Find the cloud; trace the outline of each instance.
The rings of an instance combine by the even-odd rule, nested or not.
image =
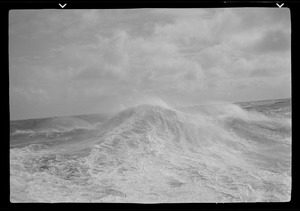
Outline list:
[[[101,80],[99,79],[109,80],[107,79],[115,80],[117,79],[116,75],[114,75],[112,70],[100,68],[97,66],[98,67],[94,67],[90,66],[92,67],[88,67],[80,72],[80,73],[74,76],[74,79],[83,80]]]
[[[253,48],[254,51],[258,53],[268,53],[285,51],[290,50],[290,38],[291,34],[287,32],[285,32],[281,30],[277,30],[273,31],[270,31],[266,32],[263,36],[257,43]]]
[[[244,100],[277,95],[269,92],[276,90],[281,95],[289,93],[279,89],[288,89],[288,82],[282,83],[290,76],[290,32],[289,11],[285,9],[222,9],[217,9],[177,9],[105,10],[71,10],[15,11],[10,14],[10,83],[12,90],[12,102],[19,103],[18,96],[30,105],[29,99],[41,99],[42,92],[47,97],[39,101],[39,105],[52,114],[65,112],[72,113],[99,112],[113,110],[129,105],[132,100],[156,96],[174,104],[197,104],[207,100]],[[34,111],[27,107],[30,114],[34,115]],[[258,95],[255,91],[262,92]]]
[[[94,79],[121,80],[129,82],[133,84],[146,83],[166,83],[170,79],[177,80],[182,80],[183,76],[187,72],[194,75],[196,79],[201,76],[201,65],[196,62],[182,57],[177,46],[172,43],[162,42],[161,40],[150,38],[133,38],[123,31],[119,31],[115,36],[110,39],[104,38],[99,36],[97,45],[83,46],[75,46],[73,45],[66,49],[62,54],[71,59],[76,60],[73,62],[79,62],[83,68],[81,70],[75,77],[77,79]]]
[[[13,87],[10,91],[12,92],[10,92],[13,97],[20,98],[24,98],[29,101],[33,101],[36,102],[36,101],[40,102],[45,100],[49,97],[48,96],[45,90],[41,89],[42,88],[37,89],[32,87],[26,88],[17,87]]]

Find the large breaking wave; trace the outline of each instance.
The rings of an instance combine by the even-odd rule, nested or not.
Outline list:
[[[11,169],[11,201],[16,202],[30,202],[34,201],[51,202],[69,201],[92,202],[187,202],[220,202],[243,201],[286,201],[290,200],[291,182],[291,119],[277,115],[269,116],[258,112],[245,110],[234,104],[203,106],[197,110],[185,109],[179,110],[156,105],[143,105],[132,107],[120,112],[92,128],[83,129],[76,133],[65,132],[60,134],[61,138],[57,137],[55,143],[48,140],[31,142],[25,146],[10,149]]]

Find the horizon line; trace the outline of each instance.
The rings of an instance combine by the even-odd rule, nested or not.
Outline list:
[[[50,118],[65,117],[72,117],[86,115],[98,115],[102,114],[103,115],[112,112],[107,112],[103,113],[84,113],[71,115],[61,116],[55,116],[57,115],[51,116],[47,116],[35,118],[16,119],[11,119],[10,117],[10,122],[15,121],[35,120],[42,119]],[[238,103],[255,102],[266,101],[277,100],[292,99],[292,97],[289,97],[285,98],[275,98],[271,99],[257,100],[245,101],[241,101],[229,102],[232,103]],[[200,104],[187,106],[183,106],[175,107],[176,108],[181,108],[194,107],[204,105],[209,105],[209,103],[207,104]],[[224,103],[226,102],[225,100]]]

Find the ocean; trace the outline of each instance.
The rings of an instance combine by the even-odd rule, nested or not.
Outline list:
[[[164,106],[147,104],[131,107],[112,115],[100,114],[10,121],[10,202],[127,202],[144,203],[225,202],[288,202],[291,198],[291,99],[272,100],[232,103],[225,103],[179,108],[172,108]]]

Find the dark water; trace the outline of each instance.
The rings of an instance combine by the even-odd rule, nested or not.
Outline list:
[[[291,192],[291,99],[274,100],[228,104],[221,104],[175,109],[153,105],[143,105],[127,109],[114,115],[87,115],[68,117],[58,117],[30,120],[12,121],[10,132],[10,172],[11,202],[137,202],[146,203],[169,202],[218,202],[289,201]]]

